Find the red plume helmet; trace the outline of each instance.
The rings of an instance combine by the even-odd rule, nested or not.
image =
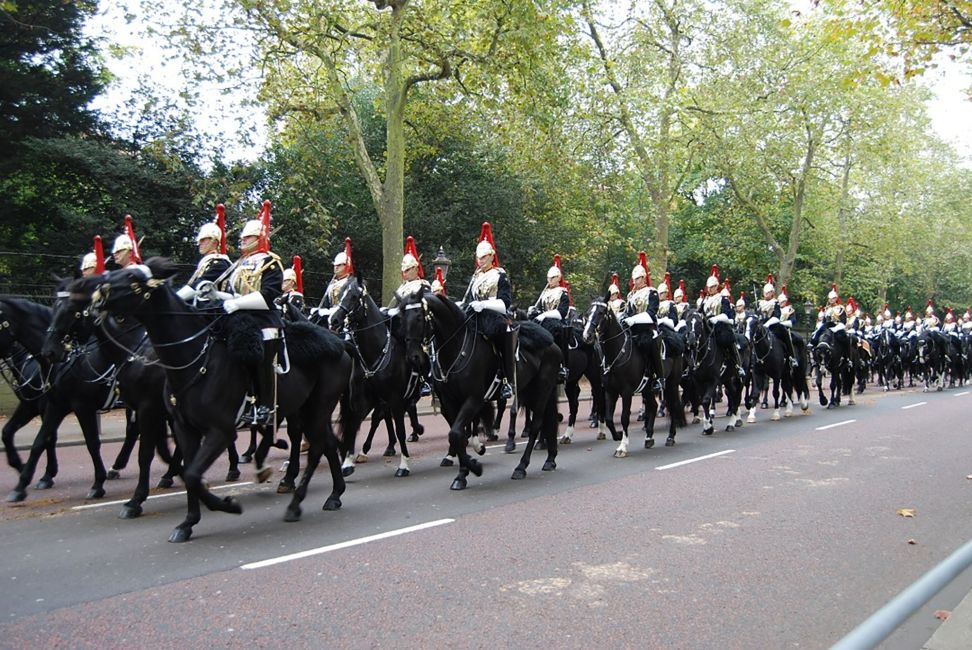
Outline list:
[[[101,275],[105,270],[105,258],[103,248],[102,239],[99,235],[95,235],[93,242],[93,247],[96,259],[95,273]]]
[[[638,263],[645,269],[646,277],[646,282],[647,286],[651,286],[651,282],[649,268],[645,251],[639,251],[638,258]]]
[[[125,216],[125,225],[126,233],[132,244],[132,260],[137,264],[142,264],[142,259],[140,253],[138,241],[135,235],[133,224],[133,220],[130,214]]]
[[[564,278],[561,263],[561,258],[559,254],[555,254],[553,257],[553,264],[560,272],[560,281],[559,286],[560,286],[568,290],[569,295],[569,284]]]
[[[300,255],[295,255],[293,258],[293,268],[295,273],[296,279],[296,292],[303,294],[302,269],[302,261]]]
[[[726,277],[723,284],[723,289],[727,291],[728,295],[730,302],[732,298],[731,285],[730,281],[728,277]]]
[[[620,282],[618,274],[616,272],[612,272],[611,280],[610,284],[613,285],[618,286],[619,291],[620,293],[620,286],[619,282]]]
[[[682,292],[682,302],[687,302],[686,289],[684,279],[680,279],[679,284],[679,288]]]
[[[663,282],[667,288],[668,291],[671,296],[672,291],[671,282],[670,272],[666,271]]]
[[[743,291],[741,291],[739,295],[739,299],[744,300],[745,298],[745,292]]]
[[[261,230],[258,242],[257,252],[268,253],[270,250],[269,238],[270,240],[271,214],[271,204],[270,200],[264,200],[262,206],[260,214]]]
[[[414,239],[410,234],[406,239],[404,254],[410,254],[415,258],[418,263],[418,272],[419,278],[424,279],[425,275],[415,243]]]
[[[354,267],[352,259],[351,239],[348,236],[345,240],[345,253],[347,260],[346,264],[348,274],[354,274]]]
[[[930,298],[927,302],[926,308],[927,307],[933,307],[933,300],[931,299]]]
[[[714,277],[718,279],[719,277],[719,270],[717,265],[713,264],[711,267],[710,273],[710,277]]]
[[[491,226],[489,222],[483,222],[480,235],[479,242],[484,241],[488,241],[494,252],[493,255],[493,262],[494,266],[500,266],[498,254],[491,230]]]
[[[446,283],[444,277],[442,273],[442,267],[436,267],[435,272],[434,281],[438,282],[442,288],[443,292],[445,292]]]
[[[775,285],[775,282],[774,277],[772,273],[767,274],[767,283]]]
[[[225,214],[225,206],[222,204],[217,204],[215,209],[217,217],[216,222],[221,234],[220,237],[219,249],[221,254],[225,255],[227,252],[226,221]]]

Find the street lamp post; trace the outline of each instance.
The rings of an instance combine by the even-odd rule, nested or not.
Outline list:
[[[444,281],[447,277],[448,271],[451,264],[451,260],[445,256],[444,248],[441,245],[438,250],[436,258],[432,261],[433,265],[433,272],[441,268]]]
[[[814,307],[813,303],[809,299],[804,302],[804,308],[806,317],[807,335],[807,340],[808,344],[812,333],[811,319],[811,315]]]

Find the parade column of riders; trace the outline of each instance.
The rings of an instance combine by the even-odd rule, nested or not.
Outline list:
[[[240,258],[233,264],[227,255],[224,207],[218,205],[216,221],[202,225],[196,238],[200,258],[193,273],[177,293],[185,301],[200,306],[220,304],[226,314],[246,313],[250,318],[249,326],[258,328],[263,345],[262,361],[252,367],[253,423],[261,425],[273,422],[275,405],[274,371],[280,367],[280,343],[283,320],[306,319],[326,324],[340,302],[343,291],[354,272],[350,238],[333,260],[333,275],[318,306],[306,313],[300,256],[295,256],[292,267],[285,269],[279,256],[269,250],[269,202],[265,202],[259,218],[247,221],[240,234]],[[673,292],[669,273],[656,289],[652,284],[644,252],[631,270],[628,295],[623,297],[617,273],[613,274],[607,290],[607,306],[632,333],[656,380],[651,390],[662,393],[662,347],[654,341],[659,336],[668,348],[684,349],[685,317],[690,308],[683,279]],[[851,345],[863,345],[890,329],[900,341],[916,337],[927,330],[943,358],[949,360],[949,341],[972,337],[972,316],[968,308],[958,320],[950,307],[941,323],[930,299],[923,320],[916,320],[911,308],[893,316],[887,304],[874,317],[864,315],[852,297],[843,305],[835,283],[817,317],[817,326],[810,338],[810,347],[816,345],[825,329],[832,332],[835,343],[848,358]],[[504,325],[488,335],[500,360],[498,399],[510,399],[514,393],[517,334],[511,283],[505,269],[500,266],[489,223],[484,224],[475,250],[476,266],[459,306],[470,313],[493,312]],[[719,268],[714,264],[696,304],[724,357],[740,377],[746,376],[733,330],[743,331],[749,314],[744,292],[733,305],[728,280],[720,280]],[[553,330],[565,360],[575,313],[559,255],[554,255],[554,264],[547,270],[546,285],[525,315]],[[773,275],[769,275],[754,308],[758,320],[782,344],[788,366],[799,366],[791,335],[795,313],[783,287],[778,295]],[[445,281],[439,268],[431,284],[426,278],[413,237],[407,238],[401,263],[402,280],[385,312],[393,316],[408,296],[427,291],[445,296]],[[118,268],[142,263],[130,216],[126,218],[126,231],[115,239],[111,254]],[[84,255],[79,269],[82,276],[94,275],[101,267],[95,251]],[[429,395],[428,368],[417,369],[424,377],[421,395]],[[567,368],[560,367],[559,382],[566,380]],[[554,320],[562,324],[560,331],[550,325]]]

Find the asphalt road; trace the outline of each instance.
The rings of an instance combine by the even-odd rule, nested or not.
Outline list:
[[[1,647],[255,646],[260,647],[507,647],[826,648],[972,536],[972,395],[965,388],[936,393],[865,393],[856,405],[768,423],[769,411],[758,411],[761,422],[727,433],[720,417],[715,436],[703,437],[697,424],[680,431],[677,446],[645,450],[636,436],[630,458],[614,459],[612,441],[595,442],[593,430],[579,428],[573,445],[561,447],[556,472],[540,472],[545,452],[536,452],[526,481],[509,480],[517,459],[490,448],[482,478],[470,477],[466,492],[448,490],[456,470],[437,467],[446,446],[443,420],[427,415],[423,441],[412,445],[412,477],[393,478],[396,462],[377,458],[357,467],[338,513],[319,510],[330,488],[327,472],[316,474],[299,524],[281,521],[288,497],[274,494],[274,483],[220,488],[218,494],[238,493],[246,511],[240,516],[205,512],[191,542],[176,546],[165,541],[185,512],[182,495],[149,500],[140,521],[117,520],[118,506],[81,500],[90,482],[90,464],[83,446],[61,449],[61,472],[53,491],[31,491],[25,505],[0,507]],[[972,587],[972,575],[963,575],[890,638],[887,648],[919,648],[939,624],[930,612],[953,607]],[[127,499],[134,484],[130,468],[123,479],[108,483],[108,500]],[[365,538],[425,524],[430,527],[360,543]],[[222,461],[209,476],[215,486],[226,468]],[[901,507],[914,509],[914,518],[896,514]],[[118,445],[106,445],[102,454],[110,459]],[[317,551],[292,560],[286,555]]]

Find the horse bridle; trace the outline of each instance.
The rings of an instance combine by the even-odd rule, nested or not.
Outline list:
[[[370,379],[386,367],[390,361],[391,335],[391,325],[383,319],[372,325],[356,328],[352,326],[355,322],[366,318],[368,308],[363,298],[367,292],[361,287],[361,293],[353,299],[357,301],[357,306],[353,309],[349,309],[345,304],[346,300],[351,300],[351,291],[347,287],[335,312],[340,309],[344,312],[345,330],[354,348],[357,358],[361,365],[366,379]],[[370,368],[362,353],[356,337],[357,333],[369,330],[380,326],[385,326],[385,341],[378,359],[374,366]],[[362,319],[357,318],[360,312]]]

